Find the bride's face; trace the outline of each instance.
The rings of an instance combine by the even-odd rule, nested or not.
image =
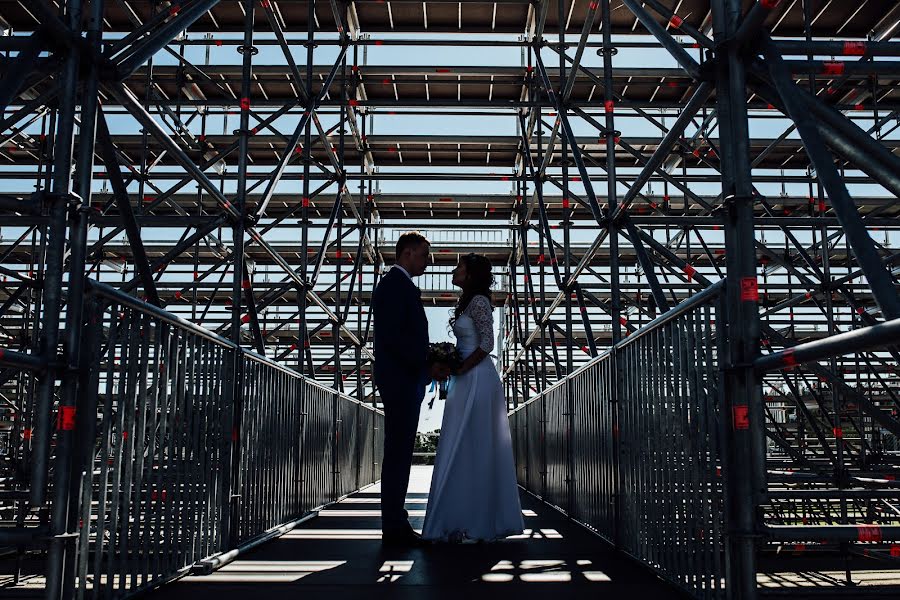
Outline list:
[[[462,288],[467,276],[465,264],[461,262],[457,266],[452,272],[452,285]]]

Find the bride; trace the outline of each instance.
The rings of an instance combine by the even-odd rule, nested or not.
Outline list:
[[[428,501],[422,537],[434,541],[491,541],[522,533],[523,522],[517,485],[505,397],[497,369],[489,357],[494,345],[491,288],[494,279],[489,259],[481,255],[467,254],[453,271],[452,284],[463,289],[450,322],[457,340],[457,349],[464,360],[449,387]]]

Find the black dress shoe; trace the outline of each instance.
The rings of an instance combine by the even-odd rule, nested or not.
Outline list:
[[[386,532],[382,534],[382,545],[393,547],[416,547],[424,545],[424,541],[421,536],[411,528],[405,530]]]

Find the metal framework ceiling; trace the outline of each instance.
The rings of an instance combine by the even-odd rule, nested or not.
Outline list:
[[[482,34],[497,33],[523,34],[535,4],[529,0],[471,1],[467,2],[398,0],[355,1],[351,16],[352,25],[364,32],[376,33],[389,32],[418,33],[422,32]],[[886,30],[893,33],[897,16],[894,4],[888,0],[854,3],[821,3],[812,13],[810,32],[817,37],[866,38],[870,33]],[[239,2],[224,2],[215,6],[196,20],[192,29],[202,32],[243,32],[246,13]],[[133,0],[126,3],[110,3],[104,14],[106,29],[114,32],[131,31],[135,19],[144,22],[158,11],[159,2]],[[772,11],[765,24],[776,36],[801,37],[806,33],[803,9],[799,2],[785,2]],[[711,32],[712,23],[709,0],[683,0],[666,6],[671,10],[677,6],[677,13],[687,24],[700,31]],[[3,22],[19,31],[31,31],[40,21],[39,12],[27,2],[17,0],[4,7]],[[282,21],[291,24],[290,31],[306,31],[308,12],[305,0],[278,0],[275,7]],[[645,33],[638,18],[629,11],[615,7],[611,14],[613,34]],[[573,33],[580,31],[590,11],[588,2],[567,3],[565,13],[565,31]],[[329,3],[322,3],[315,10],[316,31],[337,32],[334,11]],[[547,11],[545,30],[559,32],[558,3],[551,0]],[[261,32],[270,30],[264,21],[255,28]],[[745,0],[741,3],[745,9],[753,3]],[[184,3],[171,2],[168,6],[179,6]]]
[[[499,273],[500,365],[511,409],[541,395],[683,301],[725,279],[729,282],[726,342],[731,364],[721,375],[737,407],[754,406],[767,425],[769,465],[837,475],[900,474],[898,347],[851,353],[793,375],[750,372],[758,357],[900,318],[900,60],[900,5],[893,1],[609,0],[463,2],[236,0],[146,1],[92,0],[75,20],[55,2],[0,2],[0,137],[0,420],[9,423],[11,455],[27,455],[22,431],[47,446],[51,434],[4,415],[49,411],[72,383],[56,353],[71,361],[80,343],[82,274],[113,286],[375,406],[379,400],[371,380],[370,299],[401,231],[419,227],[431,237],[434,264],[421,283],[426,304],[447,309],[457,301],[448,273],[467,251],[488,255]],[[496,118],[497,130],[449,133],[436,122]],[[465,67],[454,53],[465,47],[484,54],[485,61]],[[384,48],[402,51],[408,63],[369,60]],[[726,36],[717,16],[728,13],[742,26]],[[46,479],[48,451],[28,467]],[[825,523],[840,511],[826,504],[815,514]],[[495,58],[510,50],[517,64]],[[847,443],[838,460],[830,448]]]

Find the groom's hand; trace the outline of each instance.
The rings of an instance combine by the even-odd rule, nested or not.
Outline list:
[[[450,367],[445,363],[438,362],[431,365],[430,370],[430,375],[434,380],[439,381],[444,381],[449,377],[450,373]]]

